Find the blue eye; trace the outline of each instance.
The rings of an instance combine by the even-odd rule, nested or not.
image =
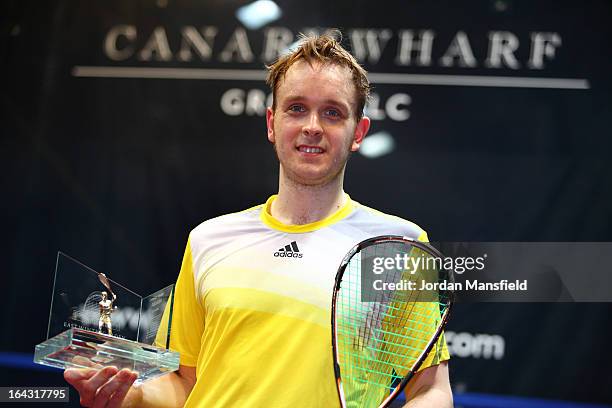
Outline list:
[[[326,116],[337,117],[341,116],[340,112],[338,110],[334,109],[329,109],[325,111]]]
[[[288,110],[292,112],[304,112],[305,110],[303,106],[299,105],[291,105]]]

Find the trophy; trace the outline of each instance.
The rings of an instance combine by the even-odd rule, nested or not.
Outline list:
[[[62,252],[58,252],[48,328],[47,340],[35,346],[34,362],[63,369],[70,368],[96,368],[113,365],[119,369],[128,368],[139,373],[135,384],[175,371],[179,368],[179,354],[168,349],[170,339],[174,284],[145,297],[141,296],[107,277],[104,273],[98,272]]]

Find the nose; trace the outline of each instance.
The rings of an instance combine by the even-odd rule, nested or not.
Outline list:
[[[318,113],[312,112],[308,117],[303,127],[303,131],[304,135],[309,136],[316,136],[320,135],[323,131]]]

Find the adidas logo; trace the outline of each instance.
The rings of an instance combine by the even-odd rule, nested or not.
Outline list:
[[[303,254],[299,251],[296,241],[292,241],[292,242],[284,247],[279,249],[278,251],[274,253],[274,257],[279,257],[298,258],[302,258]]]

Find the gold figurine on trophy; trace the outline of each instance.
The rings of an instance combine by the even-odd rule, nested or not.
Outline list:
[[[102,291],[102,300],[98,303],[99,307],[100,314],[99,323],[99,332],[105,334],[112,335],[112,328],[111,315],[115,308],[114,303],[117,297],[111,289],[109,280],[104,273],[99,273],[98,276],[100,281],[107,289],[111,297],[109,298],[106,291]]]

